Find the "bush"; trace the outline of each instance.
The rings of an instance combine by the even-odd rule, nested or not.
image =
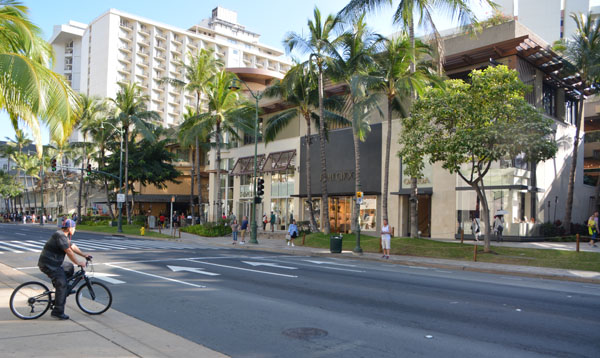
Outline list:
[[[218,237],[227,235],[232,232],[231,227],[226,224],[225,225],[226,221],[220,220],[219,223],[210,223],[189,226],[180,228],[182,231],[206,237]]]
[[[138,226],[145,226],[147,221],[145,215],[137,215],[132,218],[132,224]]]
[[[298,221],[297,224],[299,235],[303,235],[305,234],[307,235],[311,233],[310,228],[310,221]]]
[[[105,226],[109,225],[110,217],[97,215],[82,215],[80,222],[80,224],[84,225],[97,226]]]

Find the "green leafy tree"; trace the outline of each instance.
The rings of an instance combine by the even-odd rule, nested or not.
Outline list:
[[[437,53],[438,69],[441,74],[442,68],[441,60],[443,56],[442,40],[433,18],[433,13],[443,14],[452,19],[457,20],[459,26],[466,27],[477,25],[477,19],[469,5],[475,1],[468,0],[399,0],[393,15],[393,23],[399,25],[408,30],[408,34],[412,49],[416,49],[415,30],[415,23],[423,28],[424,32],[433,36]],[[372,12],[384,7],[391,6],[395,3],[391,0],[351,0],[340,12],[340,16],[349,17],[364,11]],[[410,232],[412,237],[418,237],[417,183],[417,177],[411,177],[410,210]],[[413,54],[413,62],[409,69],[412,73],[416,72],[417,62],[417,55]],[[478,0],[477,3],[486,3],[491,6],[495,6],[492,0]],[[413,101],[418,97],[414,90],[412,94]]]
[[[600,18],[592,19],[591,13],[585,15],[581,13],[577,15],[572,13],[570,16],[576,24],[577,30],[571,39],[567,40],[566,45],[563,49],[563,56],[572,64],[571,68],[567,67],[567,71],[580,76],[584,84],[589,86],[588,91],[595,92],[600,82]],[[583,109],[585,97],[582,93],[578,99],[578,105],[576,123],[576,129],[573,142],[573,148],[567,193],[567,197],[565,213],[563,224],[568,233],[571,229],[572,211],[579,142],[580,132],[583,125]]]
[[[189,142],[189,132],[204,132],[203,124],[199,122],[194,115],[200,114],[202,109],[201,100],[203,95],[207,92],[209,84],[217,72],[224,67],[224,63],[216,57],[214,51],[210,49],[201,49],[197,54],[188,53],[188,63],[181,63],[183,70],[185,80],[169,78],[163,79],[170,84],[194,93],[196,98],[195,113],[188,112],[184,117],[185,131],[180,131],[180,139],[185,142],[187,147],[193,147],[195,150],[195,155],[192,164],[191,183],[190,188],[191,192],[190,199],[190,212],[193,213],[194,181],[194,172],[196,177],[198,197],[198,203],[202,203],[201,196],[201,179],[199,167],[200,167],[200,149],[204,143],[201,143],[201,137],[197,135],[193,138],[193,144]],[[200,127],[199,130],[193,127]]]
[[[311,175],[312,168],[310,155],[312,142],[311,137],[311,129],[314,121],[318,126],[319,120],[318,107],[319,101],[316,74],[305,64],[297,64],[289,70],[281,81],[276,81],[264,91],[264,97],[279,97],[292,107],[274,115],[267,120],[264,132],[265,142],[268,143],[274,140],[279,133],[283,130],[293,121],[299,118],[304,119],[307,127],[305,141],[307,147],[306,168],[307,202],[309,209],[311,231],[315,233],[318,229],[314,214],[314,207],[312,198]],[[323,99],[324,108],[328,109],[323,111],[326,122],[340,123],[344,125],[349,124],[347,120],[331,111],[341,111],[343,104],[337,96]]]
[[[385,40],[385,48],[375,56],[377,68],[369,79],[369,88],[385,95],[387,102],[387,128],[385,144],[384,171],[384,177],[382,199],[382,219],[388,220],[389,165],[390,161],[392,126],[392,118],[395,113],[404,118],[409,113],[410,97],[413,91],[420,95],[428,84],[440,82],[434,72],[431,63],[427,58],[431,58],[433,54],[430,47],[420,41],[415,41],[415,48],[411,48],[411,41],[405,33],[401,33],[399,36]],[[411,72],[411,65],[416,61],[416,70]]]
[[[483,71],[475,70],[470,75],[471,83],[466,83],[461,80],[447,80],[445,89],[437,88],[428,89],[415,103],[410,117],[406,118],[400,141],[402,148],[399,154],[403,157],[410,173],[418,177],[425,157],[429,157],[431,163],[440,162],[445,169],[456,174],[475,191],[482,206],[485,225],[485,251],[490,252],[490,214],[484,186],[484,178],[489,171],[492,163],[507,157],[513,158],[520,154],[524,154],[526,161],[534,163],[551,158],[555,155],[557,147],[553,137],[552,120],[545,118],[533,107],[528,104],[524,98],[527,87],[519,80],[517,72],[504,66],[489,68]]]
[[[293,32],[287,33],[284,41],[284,45],[288,53],[296,50],[300,53],[309,55],[308,63],[311,69],[315,69],[318,77],[318,83],[319,117],[324,119],[324,84],[323,75],[330,54],[334,51],[337,40],[334,36],[341,24],[341,20],[338,16],[330,15],[323,21],[320,11],[316,6],[314,12],[314,19],[308,21],[307,25],[309,30],[307,37],[301,35]],[[326,234],[330,234],[327,182],[326,145],[325,122],[320,120],[319,124],[321,179],[322,202],[321,208],[323,215],[322,229]]]
[[[222,193],[220,184],[221,168],[221,149],[223,141],[223,134],[227,133],[233,138],[238,139],[238,130],[243,127],[245,131],[249,131],[247,119],[254,116],[254,105],[248,105],[248,103],[240,98],[239,94],[232,88],[233,81],[237,78],[235,74],[222,70],[217,73],[209,84],[206,94],[208,99],[208,111],[198,115],[198,125],[202,128],[210,128],[209,137],[213,139],[216,150],[216,156],[215,167],[217,174],[217,207],[216,218],[222,217]]]
[[[0,0],[0,74],[0,109],[7,110],[14,128],[18,130],[19,120],[23,121],[32,131],[40,155],[42,149],[41,140],[40,121],[44,122],[48,127],[52,136],[55,132],[61,132],[72,129],[79,107],[77,94],[70,88],[63,76],[52,71],[48,68],[53,58],[51,46],[42,38],[40,29],[30,21],[28,8],[18,1],[10,0]]]
[[[117,123],[119,123],[123,131],[125,148],[124,169],[125,194],[128,195],[129,191],[128,169],[130,164],[129,155],[129,145],[132,138],[135,139],[135,133],[139,134],[145,138],[150,140],[155,139],[153,132],[154,127],[158,124],[161,118],[157,111],[147,110],[147,106],[148,96],[142,95],[142,89],[135,83],[131,83],[127,85],[120,84],[120,89],[115,98],[110,100],[115,104],[115,111],[114,116]],[[126,201],[125,210],[126,208],[127,222],[131,224],[131,210],[128,201]]]

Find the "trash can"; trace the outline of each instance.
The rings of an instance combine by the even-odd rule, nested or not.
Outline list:
[[[342,244],[343,238],[341,234],[339,235],[334,235],[330,236],[330,252],[333,253],[341,253],[342,251]]]

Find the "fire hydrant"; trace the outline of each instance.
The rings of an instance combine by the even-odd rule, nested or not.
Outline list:
[[[145,236],[145,227],[142,226],[140,229],[140,232],[141,236]]]

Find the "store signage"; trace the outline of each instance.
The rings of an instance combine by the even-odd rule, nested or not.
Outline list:
[[[430,178],[425,177],[423,178],[419,178],[417,179],[417,183],[418,185],[429,184],[431,183],[429,179]],[[405,178],[404,180],[404,184],[410,186],[411,184],[411,178]]]
[[[336,181],[340,182],[345,181],[351,181],[355,179],[355,172],[351,171],[337,171],[339,172],[328,173],[327,176],[329,181]]]

